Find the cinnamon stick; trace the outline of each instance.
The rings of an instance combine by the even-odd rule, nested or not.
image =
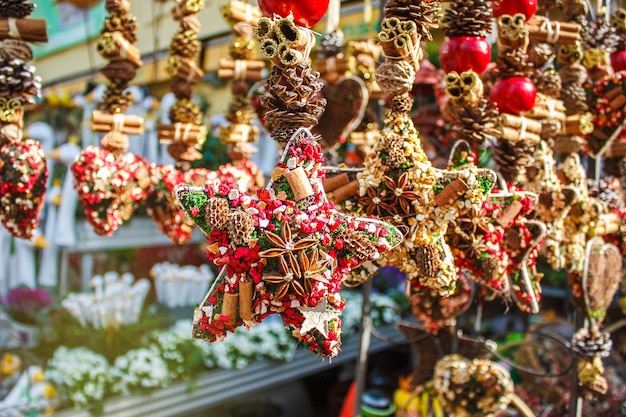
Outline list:
[[[48,42],[46,23],[45,19],[18,19],[14,18],[0,17],[0,40],[9,39],[18,39],[29,42]]]
[[[349,183],[349,177],[347,173],[344,172],[337,175],[331,176],[333,177],[328,177],[324,180],[323,185],[324,189],[327,193],[333,191],[338,188]]]
[[[138,48],[123,37],[123,33],[115,31],[117,32],[106,32],[101,35],[97,43],[96,48],[102,57],[108,60],[114,61],[119,60],[125,60],[131,63],[135,68],[139,68],[142,65],[141,54]]]
[[[184,80],[191,84],[196,84],[205,73],[198,66],[195,61],[176,55],[172,55],[168,58],[166,71],[173,78]]]
[[[580,40],[581,35],[580,34],[581,29],[580,25],[576,23],[555,21],[549,21],[545,16],[535,15],[528,20],[527,25],[529,32],[529,38],[534,41],[563,45],[573,45]]]
[[[252,142],[256,141],[258,133],[258,128],[254,126],[246,124],[233,124],[229,126],[224,126],[220,128],[220,140],[224,143],[232,144],[237,143],[248,142]]]
[[[498,224],[499,224],[503,227],[507,227],[514,221],[515,217],[519,214],[523,207],[523,205],[518,200],[514,200],[514,201],[503,209],[500,216],[497,220]]]
[[[181,143],[195,145],[203,143],[206,137],[208,132],[205,126],[188,123],[176,123],[172,124],[159,124],[157,127],[159,141],[163,143]]]
[[[354,180],[346,184],[337,188],[331,192],[327,192],[327,198],[335,203],[339,203],[346,200],[359,194],[359,184],[357,180]]]
[[[437,206],[444,208],[449,206],[463,195],[469,190],[469,186],[461,179],[457,178],[449,184],[438,194],[434,197],[434,201]]]
[[[285,172],[285,177],[290,186],[292,191],[294,195],[294,200],[297,202],[307,197],[314,195],[313,189],[311,184],[306,173],[303,168],[300,166],[292,170]]]
[[[119,131],[119,132],[131,135],[138,135],[142,134],[144,129],[143,124],[143,118],[135,115],[117,114],[111,114],[98,110],[92,112],[91,124],[92,131],[97,132]]]
[[[237,294],[225,293],[223,297],[221,316],[228,316],[228,320],[226,323],[229,325],[235,325],[237,318],[237,309],[239,305],[239,295]]]
[[[222,9],[222,13],[226,19],[236,22],[242,22],[250,25],[255,26],[259,19],[263,16],[259,8],[255,7],[248,3],[240,0],[230,0]]]
[[[253,316],[252,309],[253,292],[254,288],[254,282],[250,280],[251,281],[239,281],[239,314],[242,320],[252,320]]]

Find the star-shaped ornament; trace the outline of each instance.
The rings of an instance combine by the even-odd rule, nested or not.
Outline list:
[[[194,315],[194,337],[212,341],[221,339],[240,325],[252,326],[271,314],[280,314],[299,340],[318,355],[332,357],[339,352],[341,330],[338,316],[345,305],[338,293],[345,277],[355,268],[367,261],[379,259],[381,254],[400,243],[402,235],[395,227],[376,219],[355,217],[343,214],[327,199],[322,183],[324,176],[321,148],[309,130],[303,128],[296,131],[288,142],[267,186],[258,192],[256,198],[226,184],[198,187],[184,186],[177,189],[178,201],[192,220],[208,236],[207,258],[223,270]],[[310,327],[304,313],[324,302],[326,328]]]
[[[329,325],[332,321],[336,323],[341,313],[337,310],[327,309],[327,299],[324,298],[316,307],[300,307],[299,309],[304,317],[304,321],[300,330],[300,334],[305,334],[312,330],[317,330],[324,338],[328,338]]]

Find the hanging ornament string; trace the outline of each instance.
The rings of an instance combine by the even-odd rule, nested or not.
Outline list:
[[[326,33],[331,33],[339,28],[340,15],[341,5],[341,0],[330,0],[330,1],[327,13],[327,20]]]
[[[36,67],[30,64],[34,54],[27,42],[47,42],[46,20],[29,18],[35,6],[28,0],[15,0],[3,3],[0,9],[0,43],[5,43],[1,49],[0,68],[2,75],[2,85],[0,89],[0,205],[0,222],[13,237],[31,239],[39,223],[39,217],[45,200],[46,186],[48,174],[43,150],[39,141],[24,137],[23,132],[25,106],[35,103],[36,99],[41,97],[41,78],[35,74]]]

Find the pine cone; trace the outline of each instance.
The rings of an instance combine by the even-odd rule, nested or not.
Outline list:
[[[411,96],[407,95],[402,95],[398,96],[395,96],[392,98],[391,109],[399,113],[403,113],[405,114],[410,112],[412,108],[414,101]]]
[[[251,124],[256,117],[256,113],[253,107],[250,99],[246,96],[233,96],[228,106],[225,116],[226,120],[234,124]]]
[[[390,18],[394,17],[402,21],[409,20],[414,22],[417,26],[417,33],[425,40],[432,41],[431,29],[438,27],[439,14],[441,10],[440,5],[438,1],[426,2],[428,1],[396,0],[389,0],[386,5],[384,14],[386,18]]]
[[[324,85],[319,79],[319,72],[312,71],[309,64],[299,64],[293,67],[285,67],[274,65],[268,83],[267,92],[261,98],[261,104],[269,110],[265,115],[265,119],[272,127],[272,135],[275,140],[283,140],[285,135],[302,127],[310,128],[318,123],[318,118],[323,113],[326,100],[318,94]]]
[[[528,54],[522,48],[513,48],[505,50],[498,55],[497,62],[497,68],[501,78],[520,77],[530,77],[532,74],[532,64],[528,60]]]
[[[204,218],[207,226],[213,229],[224,229],[226,225],[229,218],[229,204],[225,199],[216,197],[210,197],[207,202],[205,208]]]
[[[587,69],[581,64],[575,64],[567,66],[561,66],[558,72],[561,79],[562,85],[571,84],[575,84],[582,85],[586,81],[587,77]]]
[[[189,123],[198,125],[201,124],[201,120],[202,116],[199,106],[192,102],[191,100],[184,99],[182,100],[178,100],[170,109],[169,113],[169,117],[172,123]]]
[[[533,80],[536,86],[537,92],[545,95],[552,98],[559,98],[562,87],[561,76],[552,68],[547,70],[540,73],[538,78]]]
[[[41,78],[35,75],[35,67],[27,64],[23,61],[18,59],[12,59],[8,60],[0,59],[0,97],[16,98],[25,103],[34,103],[35,99],[41,96]]]
[[[318,56],[323,59],[334,56],[338,54],[344,50],[344,38],[343,34],[340,30],[336,30],[329,33],[324,34],[321,40],[317,49]]]
[[[102,110],[112,114],[119,113],[124,113],[129,108],[132,103],[132,93],[123,91],[127,89],[128,84],[120,80],[113,80],[107,87],[104,93],[100,107]]]
[[[588,106],[586,102],[587,97],[585,90],[581,85],[575,84],[566,84],[562,87],[560,98],[563,102],[565,106],[567,115],[584,113],[588,110]]]
[[[542,67],[555,58],[556,52],[551,44],[547,43],[539,42],[532,42],[528,48],[527,47],[528,57],[529,60],[538,71]]]
[[[572,339],[571,347],[574,354],[580,358],[585,359],[591,359],[596,355],[603,357],[609,357],[613,344],[609,333],[600,333],[592,335],[587,328],[583,327],[575,333]]]
[[[599,15],[589,24],[582,26],[582,31],[581,35],[583,50],[595,48],[606,50],[609,54],[615,51],[620,39],[616,32],[616,28],[610,25],[605,19],[605,15]]]
[[[27,17],[31,14],[35,7],[35,6],[31,1],[23,0],[0,0],[0,15],[4,17],[11,18],[23,18]]]
[[[492,19],[492,10],[490,4],[483,0],[459,0],[451,3],[448,9],[446,10],[442,21],[445,25],[443,31],[445,35],[449,37],[462,36],[476,36],[485,37],[490,32]]]
[[[498,172],[502,174],[503,178],[508,182],[515,184],[519,183],[519,179],[525,177],[526,173],[526,167],[532,164],[535,149],[536,145],[523,140],[514,143],[504,140],[498,140],[497,145],[494,149],[493,160],[498,168]]]
[[[356,230],[348,228],[344,228],[337,234],[337,240],[342,240],[346,251],[354,255],[359,262],[375,258],[377,253],[377,245],[375,241],[370,240],[368,236],[360,233]]]
[[[246,245],[249,241],[251,236],[254,231],[254,222],[251,215],[241,210],[239,210],[229,214],[228,218],[227,227],[228,234],[235,245]]]
[[[193,58],[199,54],[201,46],[197,38],[197,33],[193,31],[179,29],[172,39],[170,46],[170,55],[178,55],[187,58]]]
[[[541,10],[547,11],[561,6],[561,0],[539,0],[538,3],[538,8]]]
[[[458,139],[462,139],[467,140],[470,144],[478,146],[488,142],[491,136],[497,135],[498,132],[496,128],[499,112],[496,104],[482,97],[475,106],[450,106],[450,110],[457,119],[452,125],[452,129],[458,133]]]

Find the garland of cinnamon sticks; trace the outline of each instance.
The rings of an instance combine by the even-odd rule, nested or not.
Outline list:
[[[135,77],[136,71],[142,64],[140,51],[134,44],[136,40],[136,17],[131,14],[130,5],[130,0],[106,0],[105,7],[109,15],[105,20],[103,29],[96,45],[96,49],[101,56],[109,61],[101,71],[109,80],[100,109],[93,111],[91,119],[91,129],[95,132],[106,132],[101,141],[102,147],[116,154],[120,154],[128,148],[129,142],[128,135],[139,135],[143,133],[143,118],[124,114],[132,103],[132,96],[125,92],[131,80]]]
[[[232,80],[231,89],[231,100],[225,115],[230,124],[220,128],[220,141],[228,146],[228,154],[233,162],[250,158],[257,150],[251,143],[256,141],[259,133],[257,127],[251,124],[256,115],[251,101],[248,97],[249,87],[248,82],[258,82],[266,77],[266,62],[257,58],[255,52],[258,48],[254,36],[254,32],[258,26],[258,22],[264,21],[263,25],[267,25],[266,18],[261,18],[262,14],[258,7],[250,5],[247,1],[239,0],[231,0],[222,10],[223,17],[232,24],[234,39],[230,48],[230,58],[224,58],[220,60],[218,77]],[[251,25],[249,20],[253,17],[257,20]]]
[[[201,26],[197,15],[203,9],[205,4],[203,0],[178,0],[171,11],[173,17],[179,24],[179,28],[171,40],[166,70],[172,79],[170,89],[176,98],[176,100],[169,113],[170,124],[157,124],[157,132],[160,142],[169,144],[168,153],[178,161],[192,161],[202,157],[197,148],[201,146],[206,139],[207,131],[200,123],[201,116],[199,107],[192,102],[192,88],[203,76],[204,72],[197,63],[201,48],[198,36]]]

